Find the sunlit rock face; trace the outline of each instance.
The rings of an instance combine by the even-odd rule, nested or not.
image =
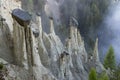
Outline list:
[[[103,70],[101,63],[100,64],[99,59],[97,47],[97,41],[96,43],[93,58],[89,59],[88,57],[89,57],[86,51],[84,46],[84,42],[77,27],[76,21],[72,18],[70,21],[70,24],[68,29],[68,33],[66,32],[67,35],[64,43],[63,43],[61,38],[56,34],[64,31],[64,29],[57,32],[56,31],[54,23],[54,16],[53,19],[49,18],[47,18],[49,19],[44,21],[44,19],[45,15],[41,14],[41,15],[36,14],[36,12],[32,14],[31,15],[32,18],[29,23],[27,23],[19,16],[18,15],[16,19],[15,16],[12,12],[13,11],[17,8],[19,7],[10,5],[6,5],[6,9],[5,10],[3,9],[3,12],[6,11],[4,14],[0,13],[1,16],[0,21],[1,19],[0,26],[0,55],[1,61],[5,63],[6,68],[9,73],[5,77],[6,80],[53,80],[88,80],[88,71],[89,71],[91,67],[95,67],[98,71],[99,73],[99,70]],[[42,23],[46,23],[50,26],[47,26],[49,31],[49,33],[45,33],[47,32],[42,28],[44,28],[44,24]],[[21,1],[12,0],[14,4],[15,3],[21,6],[25,6],[26,5],[21,4]],[[19,13],[19,10],[22,10],[22,13],[27,10],[20,9],[22,8],[20,7],[18,11]],[[1,4],[5,5],[5,3],[9,3],[8,0]],[[11,11],[10,9],[10,14],[8,10],[12,6]],[[22,26],[20,22],[24,23],[23,24]],[[29,14],[29,13],[24,15],[24,16]],[[5,16],[7,14],[8,18]],[[12,30],[9,29],[12,27]],[[94,62],[96,62],[95,66]],[[48,15],[45,16],[49,17]],[[20,15],[22,14],[17,14]],[[92,64],[94,65],[89,65]]]

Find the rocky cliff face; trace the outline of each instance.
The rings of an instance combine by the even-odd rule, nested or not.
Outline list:
[[[26,11],[22,10],[21,7],[22,6],[21,1],[17,0],[11,0],[11,2],[8,0],[1,0],[0,9],[1,9],[0,18],[0,62],[3,63],[5,68],[6,68],[5,72],[8,74],[3,76],[5,80],[88,80],[88,73],[91,67],[95,67],[97,70],[99,72],[104,69],[100,63],[97,49],[97,45],[98,39],[95,45],[95,49],[92,56],[89,56],[86,52],[84,45],[84,42],[77,27],[76,23],[72,18],[70,21],[70,27],[69,25],[67,36],[64,43],[60,40],[62,40],[57,34],[61,35],[58,33],[63,31],[62,30],[57,33],[54,25],[54,21],[52,18],[48,18],[48,22],[43,21],[47,24],[49,23],[50,26],[48,26],[49,32],[44,31],[43,23],[42,18],[43,20],[44,16],[38,15],[31,16],[36,20],[34,20],[29,18],[28,20],[23,17],[24,16],[28,16],[30,17],[29,13],[26,13]],[[16,13],[14,15],[12,11],[16,9],[17,7],[21,13]],[[13,3],[12,4],[12,5],[9,4]]]

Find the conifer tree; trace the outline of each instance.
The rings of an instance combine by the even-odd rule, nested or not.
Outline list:
[[[115,59],[114,50],[112,46],[111,45],[108,51],[104,60],[104,66],[107,70],[109,68],[113,70],[114,68],[115,70],[116,64]]]

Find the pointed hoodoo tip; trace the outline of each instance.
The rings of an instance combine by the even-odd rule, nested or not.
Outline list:
[[[98,38],[96,38],[96,42],[98,42]]]
[[[48,0],[45,0],[44,10],[47,17],[51,20],[53,20],[53,15],[52,11],[50,7],[50,4]]]
[[[78,27],[77,26],[79,25],[77,20],[73,17],[71,17],[70,20],[70,25]]]
[[[22,26],[29,25],[31,20],[32,20],[32,19],[31,15],[27,12],[21,9],[14,9],[12,12],[12,17]]]
[[[95,43],[96,47],[98,47],[98,38],[96,38],[96,42]]]

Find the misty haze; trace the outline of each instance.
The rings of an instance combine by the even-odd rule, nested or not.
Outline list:
[[[98,33],[100,40],[99,46],[100,50],[100,52],[104,53],[102,54],[106,53],[110,45],[111,46],[112,45],[115,51],[115,54],[117,63],[120,63],[119,60],[120,62],[120,52],[119,54],[120,46],[120,41],[119,43],[120,39],[120,3],[118,2],[119,3],[115,3],[111,5],[110,6],[108,9],[107,14],[106,14],[102,23],[100,27],[100,29]]]

